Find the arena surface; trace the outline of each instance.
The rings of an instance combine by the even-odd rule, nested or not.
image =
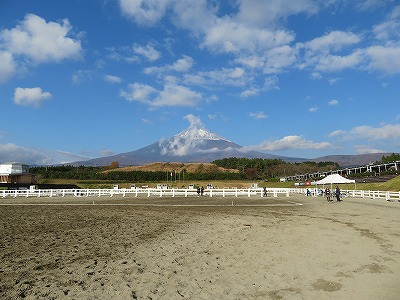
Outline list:
[[[329,203],[321,197],[299,196],[268,198],[254,197],[187,197],[145,197],[133,198],[111,197],[41,198],[0,198],[0,299],[278,299],[397,299],[400,294],[400,203],[381,200],[347,198],[342,202]]]

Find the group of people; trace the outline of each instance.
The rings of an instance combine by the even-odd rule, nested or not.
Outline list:
[[[200,195],[203,196],[204,194],[204,187],[203,186],[201,187],[197,187],[197,195],[200,196]]]
[[[337,202],[344,201],[340,199],[341,193],[340,189],[337,185],[334,192],[334,196],[336,197]],[[326,188],[325,191],[326,198],[328,202],[332,202],[334,200],[331,200],[331,192],[329,188]]]

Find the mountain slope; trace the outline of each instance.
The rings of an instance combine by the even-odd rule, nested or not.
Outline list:
[[[274,159],[280,159],[287,162],[302,162],[306,161],[325,162],[329,161],[338,163],[342,168],[347,167],[351,167],[364,165],[381,160],[383,155],[389,155],[392,153],[382,153],[351,155],[337,155],[325,156],[312,159],[297,158],[273,155],[255,151],[249,151],[245,148],[233,142],[209,131],[201,127],[191,126],[186,130],[179,133],[168,139],[162,139],[154,143],[137,150],[110,156],[102,157],[84,161],[75,162],[71,165],[100,166],[110,165],[113,162],[118,162],[121,167],[126,166],[134,166],[143,165],[155,162],[207,163],[219,159],[232,157]]]
[[[319,162],[323,162],[327,161],[334,162],[338,163],[341,167],[350,167],[361,166],[366,165],[370,163],[374,163],[381,160],[383,155],[384,156],[388,156],[392,154],[393,153],[372,153],[368,154],[348,155],[333,155],[320,157],[313,159],[312,160],[312,161]]]
[[[75,165],[98,166],[104,165],[108,165],[115,161],[119,162],[120,166],[141,165],[156,162],[184,162],[188,163],[195,162],[210,162],[219,159],[231,157],[259,158],[280,159],[288,161],[303,161],[305,160],[267,154],[255,151],[244,151],[242,146],[235,143],[202,128],[190,128],[187,130],[179,133],[168,139],[164,139],[137,150],[110,156],[72,163]]]

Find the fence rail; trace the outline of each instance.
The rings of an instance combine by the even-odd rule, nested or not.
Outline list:
[[[52,197],[87,197],[98,196],[96,197],[107,196],[111,197],[116,196],[132,196],[136,197],[141,196],[145,196],[149,197],[153,196],[157,196],[161,197],[166,196],[173,197],[178,196],[189,197],[198,196],[197,190],[193,189],[169,189],[147,188],[143,188],[127,189],[123,188],[121,189],[50,189],[4,190],[0,190],[0,197]],[[241,196],[262,196],[260,197],[269,196],[275,197],[282,196],[288,196],[292,193],[300,193],[299,189],[283,189],[279,188],[267,189],[266,192],[261,188],[256,189],[252,188],[225,188],[221,189],[208,189],[204,190],[204,195],[209,197],[218,196],[227,197],[232,196],[236,197]]]
[[[198,197],[197,190],[193,189],[169,189],[143,188],[127,189],[123,188],[121,189],[43,189],[11,190],[0,190],[0,197],[4,198],[9,197],[96,197],[106,196],[110,197],[117,196],[152,197],[156,196],[161,197],[165,196],[170,197],[180,196],[181,197]],[[236,197],[243,196],[252,197],[256,196],[263,197],[280,197],[278,196],[288,197],[292,194],[306,194],[306,188],[267,188],[266,192],[263,188],[224,188],[222,189],[208,189],[204,190],[204,195],[210,197],[218,196],[227,197]],[[342,190],[342,193],[348,197],[379,199],[384,199],[388,201],[400,201],[400,192],[380,191],[348,190]],[[312,195],[315,197],[321,195],[317,189],[312,189]]]

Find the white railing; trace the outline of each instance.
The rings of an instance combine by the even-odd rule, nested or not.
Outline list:
[[[167,189],[145,188],[127,189],[123,188],[121,189],[47,189],[25,190],[0,190],[0,197],[4,198],[7,197],[86,197],[98,196],[96,197],[107,196],[111,197],[116,196],[132,196],[136,197],[141,196],[151,197],[157,196],[161,197],[165,196],[172,197],[178,196],[183,197],[193,197],[198,196],[196,189]],[[208,189],[204,190],[204,196],[212,197],[216,196],[229,197],[248,196],[246,197],[258,196],[262,197],[266,196],[271,197],[277,197],[282,196],[289,197],[292,193],[296,194],[303,193],[302,189],[296,188],[291,189],[287,188],[268,188],[265,196],[263,188],[224,188],[222,189]]]
[[[125,189],[58,189],[14,190],[0,190],[0,197],[4,198],[9,197],[89,197],[98,196],[96,197],[106,196],[110,197],[117,196],[152,197],[156,196],[161,197],[173,197],[177,196],[182,197],[193,197],[197,196],[197,190],[193,189],[165,189],[147,188]],[[204,196],[212,197],[216,196],[229,197],[234,197],[245,196],[250,197],[254,196],[265,197],[263,188],[224,188],[220,189],[205,189]],[[384,199],[388,201],[400,201],[400,192],[382,191],[347,190],[340,191],[347,197],[377,199]],[[277,197],[281,196],[288,197],[292,194],[306,194],[306,188],[267,188],[267,197]],[[314,188],[310,190],[313,196],[319,195],[319,190]]]
[[[387,201],[399,201],[400,203],[400,192],[388,191],[381,191],[361,190],[341,190],[341,195],[345,197],[360,198],[380,199],[384,199]],[[312,193],[313,196],[321,196],[320,189],[312,188],[313,189],[309,189]],[[335,197],[334,192],[331,191],[331,198]],[[307,189],[303,187],[303,193],[306,194]]]

